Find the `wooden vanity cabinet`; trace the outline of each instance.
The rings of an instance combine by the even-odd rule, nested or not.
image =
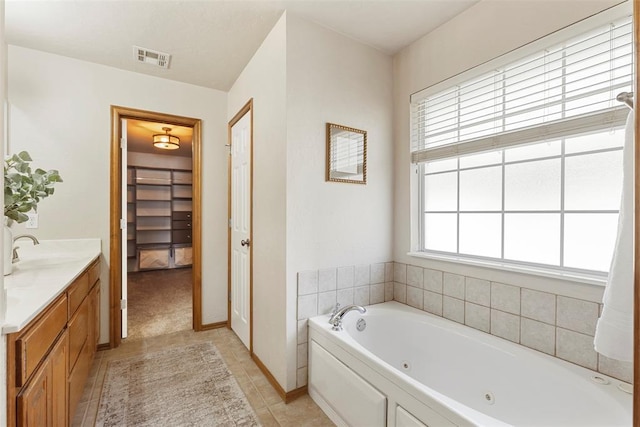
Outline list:
[[[99,281],[100,263],[96,260],[74,280],[57,299],[48,306],[32,321],[20,331],[7,335],[7,426],[66,426],[70,425],[83,391],[96,351],[99,338]]]

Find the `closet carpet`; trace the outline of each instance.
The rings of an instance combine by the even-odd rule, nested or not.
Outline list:
[[[127,299],[128,315],[128,332],[127,341],[158,336],[192,329],[192,275],[191,268],[183,268],[179,269],[159,270],[128,273],[128,295]]]

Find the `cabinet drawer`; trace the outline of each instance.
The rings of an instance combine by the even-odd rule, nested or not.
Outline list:
[[[66,325],[67,319],[67,297],[63,294],[43,316],[25,331],[16,341],[16,386],[20,387],[24,385],[27,379],[34,371],[58,336],[63,330]]]
[[[192,212],[188,211],[174,211],[173,214],[173,219],[176,220],[186,220],[191,221],[192,219]]]
[[[174,230],[172,233],[172,239],[173,243],[190,243],[192,240],[192,234],[191,230]]]
[[[69,305],[68,310],[68,316],[70,317],[73,315],[84,299],[88,295],[89,287],[89,274],[85,271],[82,275],[75,280],[69,287],[67,292]]]
[[[68,324],[69,336],[69,370],[72,370],[83,346],[87,340],[89,329],[88,331],[89,321],[89,300],[87,297],[72,317]]]
[[[172,223],[172,228],[175,230],[191,229],[192,227],[192,222],[190,221],[174,220]]]

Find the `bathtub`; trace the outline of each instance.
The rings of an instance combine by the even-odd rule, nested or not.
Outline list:
[[[337,425],[372,427],[378,426],[401,427],[472,425],[487,426],[607,426],[630,426],[632,422],[632,396],[623,390],[627,385],[618,380],[396,302],[388,302],[367,307],[367,313],[349,312],[344,318],[344,331],[333,331],[328,323],[328,314],[309,319],[308,388],[311,397]]]

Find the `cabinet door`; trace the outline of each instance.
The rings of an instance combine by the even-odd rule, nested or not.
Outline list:
[[[48,398],[52,392],[52,366],[51,362],[48,358],[43,365],[35,372],[30,382],[17,397],[17,422],[18,426],[48,426],[52,425],[53,401]]]
[[[51,373],[52,393],[50,399],[52,402],[52,425],[56,427],[63,427],[67,426],[67,421],[68,417],[67,410],[67,388],[68,366],[68,332],[65,331],[52,351],[49,357],[51,361]]]

